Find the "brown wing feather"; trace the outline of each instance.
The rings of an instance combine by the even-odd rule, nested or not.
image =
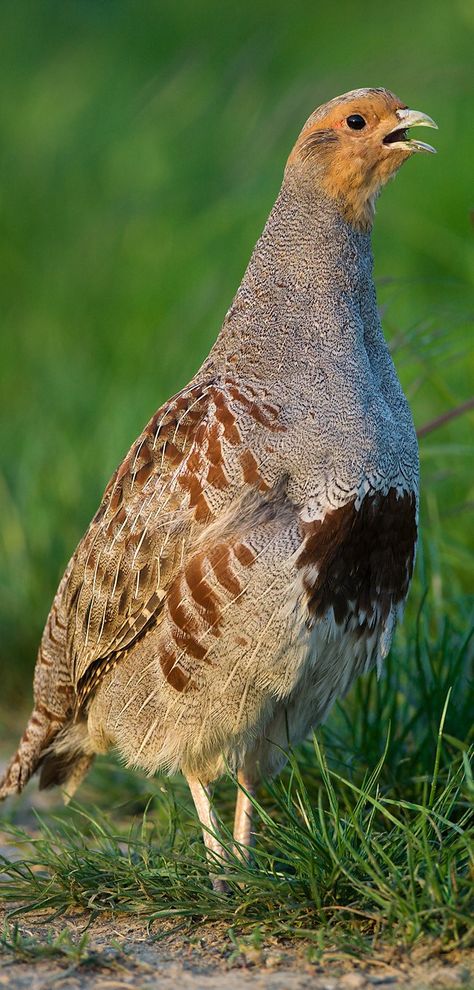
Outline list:
[[[100,507],[76,552],[65,590],[65,609],[68,615],[67,637],[72,679],[78,693],[79,703],[91,691],[104,671],[153,625],[160,621],[165,597],[199,532],[213,520],[214,505],[220,510],[246,485],[263,492],[269,487],[253,455],[243,442],[238,415],[249,416],[257,430],[263,427],[278,430],[276,410],[231,386],[209,381],[188,386],[158,411],[133,446],[107,487]]]
[[[77,550],[67,586],[68,638],[72,677],[76,687],[93,664],[97,671],[97,661],[126,648],[158,617],[162,600],[175,568],[179,554],[179,541],[188,539],[192,521],[183,488],[172,484],[179,469],[189,457],[204,433],[199,427],[206,423],[208,387],[187,388],[158,411],[133,446],[109,483],[98,511]]]

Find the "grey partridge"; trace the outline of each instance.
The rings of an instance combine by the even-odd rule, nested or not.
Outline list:
[[[37,768],[41,768],[40,786],[62,785],[69,796],[78,786],[96,754],[115,748],[128,764],[151,773],[181,771],[189,783],[211,857],[223,855],[209,798],[209,785],[230,766],[240,777],[235,824],[236,846],[245,856],[250,842],[251,794],[260,776],[276,774],[285,762],[285,751],[324,718],[336,698],[344,695],[356,676],[383,662],[409,588],[417,539],[418,450],[411,414],[381,330],[372,275],[371,232],[375,200],[381,188],[414,152],[435,150],[406,133],[413,125],[437,126],[427,115],[412,110],[386,89],[355,89],[321,106],[309,117],[289,157],[281,189],[215,344],[191,383],[158,409],[109,482],[99,508],[66,569],[46,623],[35,670],[33,713],[0,787],[0,797],[20,791]]]

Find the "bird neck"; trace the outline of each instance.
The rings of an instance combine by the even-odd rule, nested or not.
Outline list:
[[[364,332],[374,327],[380,329],[373,284],[370,233],[357,230],[346,220],[337,202],[319,190],[302,185],[291,172],[287,173],[278,197],[259,240],[210,356],[211,364],[252,378],[264,380],[301,377],[303,363],[310,374],[315,362],[336,356],[350,355],[363,344]]]

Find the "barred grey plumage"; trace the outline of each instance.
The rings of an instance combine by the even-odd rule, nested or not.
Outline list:
[[[382,333],[373,283],[370,231],[377,192],[415,150],[434,150],[407,137],[406,128],[416,124],[435,125],[426,115],[411,111],[386,89],[362,89],[332,100],[309,118],[288,161],[283,184],[213,349],[191,383],[155,414],[109,483],[98,511],[67,568],[48,618],[36,666],[34,711],[0,788],[0,797],[20,790],[38,766],[44,787],[59,782],[71,794],[96,754],[115,746],[129,764],[152,772],[181,770],[188,779],[204,827],[214,826],[206,787],[230,764],[250,791],[262,774],[277,773],[284,761],[284,751],[317,724],[361,672],[384,660],[410,584],[417,534],[418,452],[411,415]],[[242,790],[237,801],[235,840],[249,845],[251,805]],[[206,845],[221,854],[220,842],[204,831]]]

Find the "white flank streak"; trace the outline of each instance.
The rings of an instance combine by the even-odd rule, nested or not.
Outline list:
[[[147,671],[156,663],[155,658],[146,665],[136,683],[137,690],[133,694],[119,712],[115,726],[116,727],[118,721],[125,712],[133,702],[136,698],[138,693],[138,686],[143,679]],[[134,672],[129,678],[125,686],[125,690],[127,689],[134,678],[135,674]]]
[[[137,546],[134,552],[132,559],[132,567],[135,562],[144,540],[147,532],[147,530],[146,526],[145,526]]]
[[[143,751],[149,740],[151,736],[156,729],[159,721],[159,715],[151,725],[146,734],[137,752],[135,759],[139,757]]]
[[[143,702],[137,711],[137,715],[140,714],[158,692],[159,691],[159,687],[154,688]]]
[[[277,611],[277,606],[272,612],[267,623],[262,630],[250,658],[249,662],[250,664],[254,661],[260,647],[265,634],[270,627]],[[225,694],[237,670],[241,663],[241,659],[239,658],[234,666],[231,670],[229,675],[222,689],[222,694]]]
[[[236,729],[240,727],[241,720],[244,713],[245,705],[246,705],[249,688],[249,682],[247,679],[240,703],[238,712],[236,725]]]
[[[131,479],[130,494],[133,492],[137,471],[136,469],[139,455],[142,448],[145,443],[146,438],[144,437],[141,441],[136,451],[131,469]]]

